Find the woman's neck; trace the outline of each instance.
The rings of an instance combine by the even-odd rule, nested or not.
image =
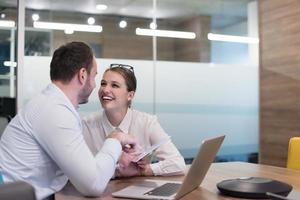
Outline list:
[[[126,107],[126,109],[124,109],[116,111],[105,111],[107,117],[112,126],[117,127],[118,127],[124,118],[127,112],[128,107],[127,109]]]

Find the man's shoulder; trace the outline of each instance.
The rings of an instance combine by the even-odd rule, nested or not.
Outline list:
[[[42,92],[38,94],[32,98],[26,103],[25,107],[30,107],[34,106],[35,107],[39,107],[40,109],[45,108],[49,107],[47,106],[53,107],[55,105],[63,105],[64,103],[61,99],[56,97],[56,96],[46,93]]]
[[[24,106],[25,109],[30,109],[36,107],[42,109],[40,108],[45,108],[47,105],[48,104],[53,102],[48,100],[50,100],[48,96],[47,98],[43,93],[40,93],[36,95],[29,100],[28,101]]]
[[[44,119],[45,118],[56,118],[58,121],[62,118],[70,119],[68,120],[74,119],[75,121],[79,119],[78,114],[75,108],[63,98],[54,94],[49,93],[45,93],[43,90],[42,92],[38,94],[27,102],[22,109],[22,113],[25,115],[30,116],[40,117]]]

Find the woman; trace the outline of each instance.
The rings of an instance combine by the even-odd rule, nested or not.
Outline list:
[[[101,86],[98,92],[99,99],[104,110],[102,113],[96,113],[83,119],[84,129],[84,136],[87,143],[92,152],[95,154],[100,150],[105,139],[111,132],[117,129],[134,136],[137,140],[142,148],[146,149],[155,144],[169,137],[162,128],[158,122],[156,117],[130,108],[133,99],[135,94],[137,82],[134,74],[133,67],[128,65],[113,64],[105,71],[101,82]],[[159,161],[155,163],[151,163],[145,159],[136,163],[127,161],[133,161],[134,156],[123,153],[119,161],[120,165],[117,175],[122,176],[131,176],[142,175],[146,176],[159,175],[175,175],[184,173],[185,165],[183,157],[180,154],[173,143],[170,140],[158,148],[155,152],[156,157]]]

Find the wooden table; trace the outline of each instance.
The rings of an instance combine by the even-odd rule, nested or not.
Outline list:
[[[234,198],[221,195],[215,185],[222,180],[235,178],[255,176],[260,177],[270,178],[285,182],[292,185],[294,190],[300,191],[300,170],[292,170],[284,168],[277,167],[264,165],[247,163],[241,162],[226,162],[222,163],[213,163],[208,172],[200,187],[182,198],[184,200],[202,200],[206,199],[208,200],[231,199],[236,200],[239,198]],[[130,178],[114,180],[110,181],[106,190],[102,196],[97,198],[92,198],[96,200],[102,199],[106,200],[113,199],[118,199],[112,197],[111,193],[121,189],[133,183],[138,180],[145,179],[145,177],[133,177],[135,178]],[[79,200],[90,199],[85,197],[84,197],[77,192],[71,184],[68,184],[62,191],[55,194],[55,200]],[[175,176],[171,177],[150,177],[155,179],[182,180],[184,176]]]

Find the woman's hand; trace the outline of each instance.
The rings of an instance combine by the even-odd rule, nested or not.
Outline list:
[[[151,158],[150,156],[145,156],[144,158],[137,162],[137,166],[138,165],[140,169],[141,175],[146,176],[152,176],[154,175],[152,170],[150,166]]]
[[[137,162],[138,166],[142,168],[142,169],[146,167],[146,165],[150,164],[151,160],[151,158],[148,154],[148,156],[146,156]]]

